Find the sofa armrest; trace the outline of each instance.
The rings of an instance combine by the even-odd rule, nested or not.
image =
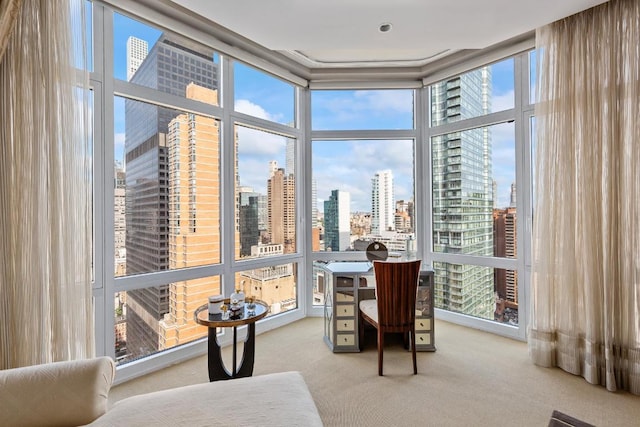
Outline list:
[[[108,393],[115,377],[115,364],[110,357],[99,357],[93,359],[57,362],[5,370],[0,370],[0,413],[2,417],[0,424],[15,426],[38,426],[83,425],[91,422],[106,412],[108,401]]]

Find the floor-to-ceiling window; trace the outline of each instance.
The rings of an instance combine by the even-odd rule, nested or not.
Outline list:
[[[263,266],[247,269],[236,273],[236,282],[245,293],[256,297],[269,305],[271,315],[291,310],[300,307],[298,288],[300,261],[297,257],[293,262],[276,264],[270,259],[295,256],[299,252],[298,199],[300,180],[296,171],[298,160],[300,140],[299,135],[293,132],[296,125],[295,107],[296,91],[294,86],[239,62],[234,62],[234,110],[238,114],[235,123],[235,136],[234,177],[236,200],[235,216],[237,226],[234,259],[239,261],[250,260],[261,260]]]
[[[99,2],[89,3],[93,10],[94,68],[90,79],[101,103],[97,108],[96,169],[102,176],[96,183],[95,224],[97,265],[94,289],[98,350],[117,359],[121,378],[131,377],[158,366],[205,352],[207,329],[194,323],[193,312],[212,295],[228,295],[238,288],[270,305],[269,319],[261,323],[264,330],[304,316],[298,277],[303,273],[299,224],[301,192],[298,167],[302,137],[298,86],[219,52],[215,48],[172,30],[170,20],[153,24],[136,17],[135,11],[119,10]],[[229,341],[228,331],[219,330],[221,342]]]
[[[394,257],[416,257],[418,240],[416,210],[415,173],[416,167],[415,142],[417,138],[414,107],[417,91],[410,89],[382,90],[314,90],[311,95],[312,137],[311,156],[312,240],[313,258],[317,260],[365,260],[364,252],[373,241],[382,242]],[[313,274],[313,304],[318,307],[324,303],[322,283],[318,281],[319,274]]]
[[[95,296],[99,352],[117,358],[125,378],[205,351],[206,329],[193,323],[193,311],[212,294],[228,295],[238,287],[270,304],[271,315],[261,323],[263,329],[275,327],[307,315],[321,315],[322,294],[312,269],[314,260],[366,260],[364,250],[372,240],[384,242],[393,256],[422,259],[424,268],[435,268],[437,316],[520,338],[524,337],[530,210],[530,134],[532,111],[529,56],[528,52],[430,83],[424,88],[409,80],[403,89],[354,90],[343,84],[330,89],[308,90],[303,79],[283,78],[289,73],[268,73],[262,62],[243,55],[241,60],[166,17],[153,24],[141,18],[145,7],[128,4],[129,10],[120,10],[96,1],[93,5],[92,82],[96,106],[95,195]]]
[[[530,169],[527,163],[529,140],[525,135],[529,125],[522,114],[528,104],[528,79],[527,54],[521,54],[456,75],[429,85],[429,112],[426,143],[429,147],[431,190],[430,246],[435,276],[435,304],[443,317],[476,325],[508,335],[524,337],[525,294],[522,288],[527,285],[525,270],[528,243]]]

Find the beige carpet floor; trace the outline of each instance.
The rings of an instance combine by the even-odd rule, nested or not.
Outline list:
[[[598,426],[640,426],[640,398],[624,392],[609,393],[603,387],[591,385],[581,378],[556,369],[539,368],[528,361],[527,344],[441,321],[436,321],[436,352],[418,352],[418,375],[412,375],[411,355],[397,342],[390,341],[384,352],[384,377],[377,376],[377,354],[374,334],[369,336],[364,352],[333,354],[324,343],[322,318],[307,318],[257,337],[254,375],[291,370],[301,371],[326,426],[546,426],[554,409]],[[132,395],[189,384],[207,382],[207,356],[202,356],[114,387],[110,394],[110,404]],[[237,402],[249,408],[252,402]],[[225,354],[229,363],[230,353],[227,347]]]

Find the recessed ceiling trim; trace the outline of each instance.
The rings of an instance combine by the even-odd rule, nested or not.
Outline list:
[[[377,89],[418,89],[423,87],[421,80],[392,80],[348,81],[312,81],[309,82],[309,88],[313,90],[337,90],[350,89],[354,90]]]
[[[300,51],[277,51],[280,53],[306,66],[311,69],[316,68],[358,68],[381,67],[420,67],[446,56],[457,52],[448,48],[430,56],[423,58],[412,60],[405,60],[401,59],[395,60],[352,61],[348,62],[342,61],[323,61],[312,58],[308,55]]]
[[[427,86],[452,76],[461,74],[479,67],[499,61],[503,59],[535,48],[535,30],[503,42],[498,43],[485,49],[479,50],[471,50],[461,51],[446,57],[435,63],[423,67],[422,72],[422,80],[424,85]]]

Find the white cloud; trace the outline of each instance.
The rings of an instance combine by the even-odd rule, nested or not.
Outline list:
[[[264,157],[262,156],[272,157],[281,154],[284,160],[284,150],[286,146],[286,138],[281,136],[241,126],[237,127],[239,157]]]
[[[257,117],[263,119],[270,120],[269,113],[260,106],[248,100],[241,99],[235,101],[235,110],[239,112]]]
[[[257,158],[247,158],[239,161],[240,185],[245,186],[252,187],[253,191],[266,195],[267,191],[267,180],[269,176],[269,166],[268,161],[263,161]]]
[[[399,113],[413,113],[413,91],[409,90],[381,90],[379,91],[356,91],[355,94],[356,99],[360,99],[364,101],[370,110],[387,114],[391,111]]]
[[[413,90],[361,90],[359,91],[346,91],[324,95],[320,93],[314,94],[315,98],[313,104],[314,109],[313,116],[314,121],[313,125],[314,129],[357,129],[396,128],[394,124],[400,122],[403,126],[410,127],[410,122],[413,112]]]
[[[287,138],[261,131],[240,126],[237,127],[238,141],[238,166],[240,177],[240,184],[244,186],[249,186],[253,187],[255,191],[266,194],[266,186],[269,175],[269,161],[276,161],[279,167],[285,168],[286,164],[286,142]]]
[[[411,141],[349,141],[347,142],[314,142],[313,165],[313,176],[317,184],[317,196],[321,199],[328,198],[331,190],[338,189],[350,193],[352,211],[371,211],[371,180],[376,172],[387,169],[392,169],[394,177],[395,200],[408,199],[413,196],[413,154]]]
[[[512,90],[500,95],[494,95],[491,99],[491,108],[493,112],[503,111],[509,109],[514,108],[514,90]]]
[[[269,174],[269,162],[276,160],[279,167],[285,167],[286,143],[287,138],[277,135],[241,126],[236,127],[238,142],[238,166],[241,185],[253,187],[255,191],[266,194],[266,187]],[[235,107],[237,111],[267,120],[275,121],[277,117],[271,114],[259,105],[244,99],[236,100]]]
[[[240,99],[235,101],[235,110],[239,112],[253,116],[259,118],[276,122],[281,123],[284,116],[281,114],[275,114],[271,113],[266,110],[261,106],[250,101],[245,99]]]

